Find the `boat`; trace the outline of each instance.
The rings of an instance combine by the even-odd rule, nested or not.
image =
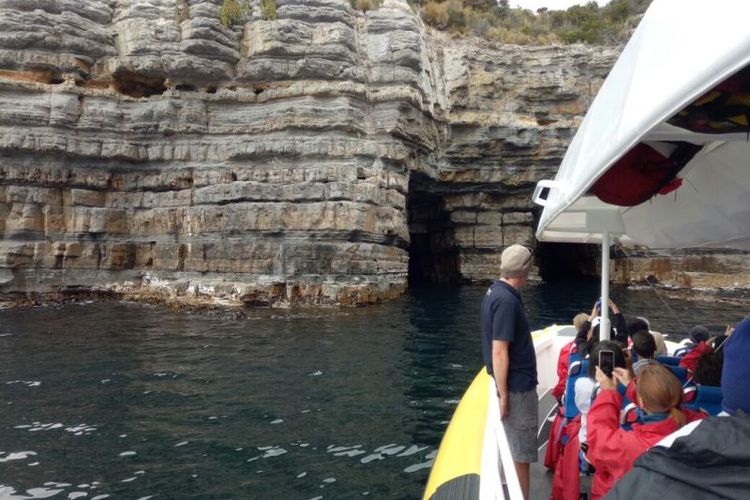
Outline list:
[[[554,180],[539,181],[532,200],[543,208],[536,234],[538,241],[595,244],[602,246],[601,295],[605,304],[609,296],[610,246],[615,243],[646,246],[653,249],[714,248],[750,249],[750,89],[750,32],[745,24],[750,15],[750,1],[729,0],[719,3],[677,0],[654,0],[651,4],[592,103],[564,157]],[[461,401],[443,439],[424,493],[424,500],[453,499],[522,498],[504,432],[497,416],[497,399],[493,380],[482,369]],[[544,415],[550,372],[554,372],[560,348],[570,341],[570,327],[551,327],[534,334],[539,379],[540,415]],[[602,323],[609,323],[607,308],[602,309]],[[535,499],[535,473],[532,467],[532,495]]]
[[[502,483],[500,463],[512,463],[510,450],[505,439],[499,416],[499,403],[494,382],[482,368],[473,380],[456,409],[442,440],[423,495],[424,500],[453,499],[472,499],[497,498],[493,495]],[[557,382],[556,366],[560,349],[575,337],[576,332],[572,325],[554,325],[532,333],[537,358],[540,402],[540,413],[547,417],[554,412],[557,403],[548,393]],[[508,476],[505,494],[513,498],[521,498],[520,486],[515,473]],[[539,440],[543,442],[548,430],[547,426],[540,426]],[[543,470],[534,470],[536,477],[542,477]]]

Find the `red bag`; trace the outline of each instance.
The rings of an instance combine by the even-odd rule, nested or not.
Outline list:
[[[639,205],[657,194],[665,195],[674,191],[682,185],[682,179],[677,178],[677,175],[702,147],[685,142],[669,143],[676,146],[668,158],[648,145],[639,143],[629,151],[604,173],[592,187],[592,191],[600,200],[610,204],[627,207]]]

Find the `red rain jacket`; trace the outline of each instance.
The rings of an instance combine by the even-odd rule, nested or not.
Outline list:
[[[565,390],[569,367],[569,358],[571,350],[573,350],[576,342],[572,341],[561,348],[559,355],[557,365],[558,383],[551,391],[552,396],[559,401],[562,397]]]
[[[587,435],[589,447],[587,457],[596,469],[592,485],[592,496],[594,500],[603,497],[611,489],[615,482],[629,471],[638,457],[665,437],[678,429],[677,423],[670,418],[657,422],[642,424],[633,424],[631,432],[621,429],[619,425],[619,416],[622,403],[622,398],[616,390],[602,390],[597,397],[587,417]],[[684,411],[688,421],[705,418],[705,415],[693,412]]]
[[[580,445],[578,437],[578,433],[580,428],[580,417],[579,415],[566,426],[564,432],[568,438],[568,442],[564,447],[562,454],[557,462],[553,479],[551,495],[551,500],[578,500],[580,487],[579,476],[579,453]]]
[[[693,371],[694,372],[697,365],[698,359],[703,353],[713,351],[712,347],[708,345],[706,341],[702,341],[694,348],[683,356],[679,362],[679,366],[684,368],[688,370],[692,376]]]

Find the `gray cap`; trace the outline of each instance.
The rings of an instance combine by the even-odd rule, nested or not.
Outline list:
[[[527,276],[532,265],[532,252],[527,248],[521,245],[516,244],[508,247],[502,252],[501,259],[501,277],[508,278],[521,278]]]

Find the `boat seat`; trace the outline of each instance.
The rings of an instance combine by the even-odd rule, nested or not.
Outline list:
[[[577,361],[581,361],[583,358],[580,353],[576,350],[575,345],[570,351],[569,353],[568,366]]]
[[[664,365],[667,368],[678,378],[683,385],[688,382],[688,373],[686,369],[680,366]]]
[[[698,384],[695,388],[695,398],[688,404],[686,406],[695,411],[703,411],[713,416],[718,415],[722,410],[722,406],[723,394],[720,386],[710,386]]]
[[[680,357],[675,356],[659,355],[661,356],[656,356],[656,360],[660,363],[664,365],[671,366],[678,366],[681,359]]]
[[[679,348],[673,352],[673,357],[682,358],[682,357],[693,349],[693,347],[690,347],[687,346]]]
[[[683,401],[686,406],[689,406],[689,404],[693,403],[697,395],[697,387],[694,385],[690,385],[685,387],[683,393],[684,391]]]

